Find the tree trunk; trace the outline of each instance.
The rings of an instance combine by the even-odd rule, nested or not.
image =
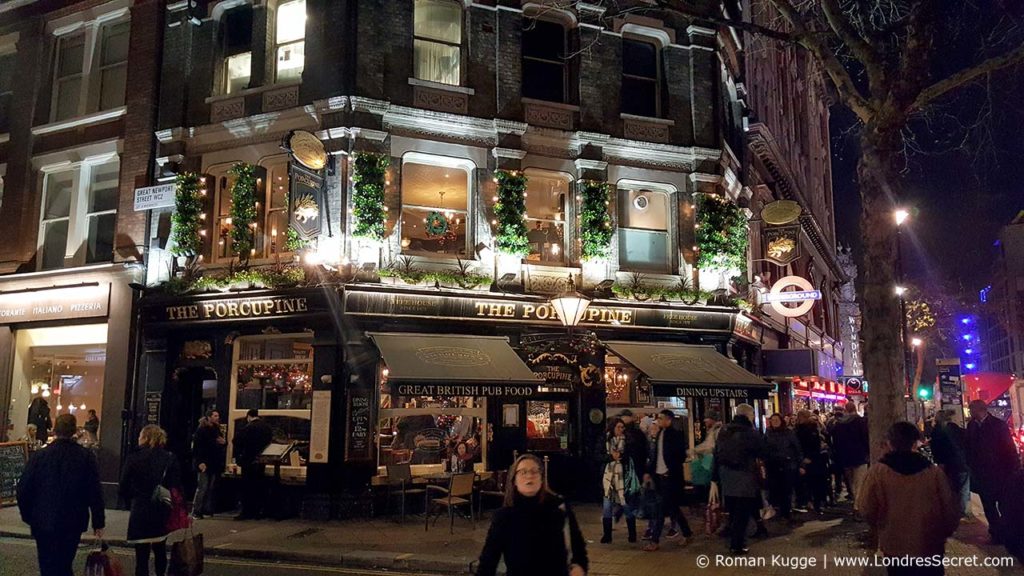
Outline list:
[[[897,231],[893,213],[901,186],[899,172],[895,163],[899,156],[900,131],[891,124],[887,127],[869,124],[861,132],[861,153],[857,169],[862,204],[861,229],[864,251],[862,279],[862,318],[863,359],[865,378],[870,384],[868,414],[871,442],[871,456],[873,461],[883,454],[886,431],[892,424],[906,418],[904,367],[904,357],[900,333],[901,322],[899,300],[895,294],[896,277]]]

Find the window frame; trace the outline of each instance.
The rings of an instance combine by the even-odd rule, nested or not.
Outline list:
[[[287,229],[275,229],[273,225],[273,216],[279,213],[288,214],[287,201],[283,207],[273,208],[272,199],[273,189],[272,174],[276,169],[280,169],[284,184],[286,198],[290,191],[290,163],[287,155],[272,155],[260,159],[255,165],[266,173],[257,176],[257,233],[254,238],[254,248],[257,252],[250,257],[250,262],[266,261],[279,257],[289,257],[295,253],[286,249]],[[229,193],[234,182],[229,173],[232,167],[242,160],[219,162],[206,168],[207,190],[212,203],[209,220],[210,256],[211,263],[228,264],[236,257],[231,254],[230,219],[230,200],[225,214],[220,212],[223,195]]]
[[[236,95],[243,91],[248,89],[252,79],[252,51],[250,50],[229,55],[225,55],[223,61],[223,75],[224,79],[222,89],[224,95]],[[248,57],[249,61],[248,69],[249,73],[244,87],[240,87],[236,90],[231,90],[231,64],[233,59],[243,57]]]
[[[453,4],[458,9],[459,15],[459,39],[458,43],[453,43],[448,41],[430,37],[417,35],[415,28],[415,12],[419,4],[418,0],[414,0],[413,29],[413,77],[419,80],[427,82],[432,82],[448,86],[462,86],[464,77],[463,72],[463,59],[462,48],[465,38],[465,12],[462,5],[456,0],[441,0],[446,3]],[[456,48],[456,53],[458,54],[457,77],[457,82],[453,84],[433,79],[420,77],[416,72],[416,52],[415,48],[416,42],[423,42]]]
[[[616,186],[616,203],[618,224],[616,228],[616,240],[618,244],[618,262],[619,270],[630,272],[640,272],[654,274],[672,274],[676,265],[676,258],[673,252],[678,242],[673,242],[674,216],[672,201],[674,190],[646,182],[619,181]],[[623,225],[627,220],[626,215],[621,213],[623,195],[630,195],[639,192],[664,195],[668,207],[664,216],[665,229],[641,228]],[[664,235],[666,244],[666,258],[663,268],[646,267],[638,268],[624,261],[626,252],[623,240],[624,232],[631,230],[641,231],[649,233],[660,233]]]
[[[305,22],[308,17],[308,12],[305,12],[305,8],[306,0],[284,0],[278,4],[275,18],[274,29],[274,39],[272,56],[274,60],[274,83],[281,83],[278,55],[281,48],[303,44],[303,66],[300,68],[298,78],[284,80],[283,82],[290,82],[301,81],[303,73],[305,69],[305,59],[304,46],[306,39]],[[300,1],[304,6],[304,23],[303,32],[301,37],[283,42],[279,41],[279,33],[280,31],[278,26],[281,8],[290,4],[299,3]]]
[[[654,59],[655,77],[653,78],[626,73],[625,57],[623,59],[621,69],[621,78],[624,80],[628,78],[634,81],[653,82],[655,99],[654,105],[655,115],[651,118],[660,118],[664,116],[662,87],[663,83],[662,56],[662,46],[654,39],[636,35],[622,35],[623,49],[627,42],[651,46],[654,50]],[[622,113],[644,117],[633,111],[624,110],[622,104],[626,100],[620,95],[620,109]],[[620,87],[625,86],[625,82],[620,82]]]
[[[51,121],[60,121],[78,117],[84,115],[88,108],[84,103],[87,99],[88,89],[88,72],[86,62],[88,58],[83,56],[89,53],[87,35],[86,31],[78,31],[56,37],[55,54],[53,68],[53,82],[51,116]],[[76,74],[60,76],[60,69],[63,62],[62,53],[65,43],[72,40],[80,40],[82,44],[83,58],[82,66]],[[73,79],[78,80],[78,94],[74,113],[67,116],[61,116],[59,108],[62,83],[68,82]]]
[[[105,13],[97,15],[90,11],[75,16],[92,19],[86,20],[72,20],[62,19],[48,23],[47,28],[52,37],[51,47],[52,51],[49,74],[50,88],[50,98],[48,117],[50,122],[67,121],[97,112],[124,109],[125,103],[104,109],[101,105],[102,71],[116,65],[102,66],[103,39],[105,31],[121,24],[128,24],[129,54],[132,29],[129,9],[126,2],[115,2],[124,6],[116,7]],[[73,113],[67,116],[58,116],[58,107],[61,83],[71,79],[72,75],[62,77],[58,76],[61,62],[61,47],[63,42],[81,37],[83,45],[81,70],[76,75],[80,82],[77,104]],[[125,76],[126,84],[124,98],[127,99],[127,70]],[[127,59],[118,65],[128,66]]]
[[[399,242],[399,254],[404,255],[441,259],[461,258],[467,260],[473,260],[471,249],[472,243],[473,226],[470,217],[473,212],[475,188],[474,183],[474,174],[477,166],[469,159],[433,155],[411,152],[404,155],[402,159],[402,173],[400,195],[401,199],[397,223]],[[463,216],[465,233],[465,241],[461,254],[449,255],[436,252],[415,251],[401,245],[401,241],[404,237],[402,225],[406,208],[420,210],[452,212]],[[424,205],[406,203],[405,185],[407,181],[404,174],[406,164],[415,164],[429,166],[442,169],[461,170],[466,173],[466,207],[462,209],[453,209]]]
[[[565,198],[564,203],[561,207],[563,216],[562,221],[543,218],[537,218],[530,216],[528,195],[524,217],[527,227],[527,233],[534,229],[531,224],[536,222],[551,223],[561,227],[562,241],[560,245],[560,260],[532,260],[524,259],[524,261],[533,264],[549,266],[570,266],[571,260],[569,250],[572,245],[572,240],[570,236],[573,232],[573,228],[570,224],[571,219],[569,212],[574,204],[573,178],[570,174],[564,172],[534,168],[527,168],[523,171],[527,178],[527,194],[530,190],[530,183],[534,177],[542,177],[548,179],[555,179],[564,181],[566,185]]]
[[[106,48],[107,32],[120,25],[124,24],[128,25],[127,32],[130,52],[130,38],[131,30],[130,23],[126,20],[119,20],[103,24],[98,35],[97,44],[97,81],[98,85],[97,92],[97,104],[98,110],[104,110],[116,108],[120,106],[124,106],[126,102],[127,86],[128,56],[128,51],[124,60],[111,64],[103,64],[104,54]],[[103,97],[103,87],[104,73],[115,68],[125,68],[124,86],[120,94],[121,100],[119,104],[115,106],[104,107],[102,99]]]
[[[537,17],[524,17],[524,21],[531,20],[536,23],[542,22],[560,27],[562,31],[562,58],[554,60],[527,55],[525,49],[526,43],[524,39],[520,48],[521,64],[523,71],[526,67],[524,63],[528,60],[545,64],[555,64],[560,66],[562,71],[562,99],[557,101],[540,98],[536,95],[529,95],[525,94],[526,81],[521,81],[520,93],[522,97],[536,99],[542,101],[566,104],[570,102],[569,85],[569,60],[568,56],[569,48],[569,27],[563,22],[556,20]]]

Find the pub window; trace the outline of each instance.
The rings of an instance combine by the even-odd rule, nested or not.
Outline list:
[[[273,428],[275,444],[295,444],[290,473],[302,467],[308,458],[312,396],[313,358],[312,334],[285,334],[277,335],[242,336],[235,339],[233,346],[233,362],[231,380],[227,461],[232,462],[231,446],[234,435],[245,423],[246,414],[249,409],[258,409],[260,417]]]
[[[416,0],[414,15],[414,75],[418,79],[452,85],[460,85],[460,65],[462,34],[462,7],[454,0]]]
[[[621,269],[640,272],[667,273],[671,272],[669,221],[669,195],[663,192],[640,188],[619,190],[619,224],[618,229],[619,251],[619,264]]]
[[[259,165],[264,171],[258,171],[257,182],[256,229],[251,259],[274,258],[288,253],[286,246],[288,223],[287,201],[290,183],[287,157],[283,156],[262,161]],[[215,210],[213,234],[216,240],[213,253],[215,261],[227,262],[236,257],[233,253],[231,231],[234,224],[231,217],[232,200],[231,195],[234,179],[229,172],[233,164],[226,164],[210,170],[213,176],[208,181],[208,191],[212,194]]]
[[[528,451],[556,452],[568,449],[570,441],[575,440],[570,437],[572,430],[570,423],[568,401],[539,401],[529,400],[527,404],[527,447]]]
[[[279,4],[277,12],[276,33],[276,78],[278,82],[301,79],[304,63],[306,8],[306,0],[293,0]]]
[[[377,430],[377,461],[382,474],[388,464],[410,464],[415,465],[468,471],[481,468],[486,462],[487,441],[486,436],[486,400],[470,397],[399,396],[391,394],[386,378],[386,367],[382,372],[379,397],[379,418]]]
[[[526,172],[528,177],[526,205],[527,233],[530,251],[526,260],[533,262],[562,263],[566,261],[565,250],[566,246],[565,225],[566,216],[565,212],[570,180],[555,173],[542,172],[530,170]]]
[[[43,197],[37,259],[39,269],[44,270],[112,261],[113,253],[119,181],[119,160],[106,158],[87,161],[74,168],[45,173],[43,179]]]
[[[241,6],[225,12],[222,29],[224,78],[222,90],[226,94],[232,94],[249,87],[252,70],[251,46],[252,42],[252,6]]]
[[[522,93],[524,97],[554,102],[566,102],[568,89],[567,55],[567,37],[565,28],[558,23],[535,19],[525,19],[522,37]]]
[[[649,117],[657,117],[661,115],[659,50],[657,46],[649,42],[623,38],[622,46],[622,70],[621,105],[623,113]]]
[[[469,163],[455,159],[436,157],[421,157],[417,155],[411,160],[407,158],[402,167],[401,247],[404,254],[414,254],[453,257],[465,257],[467,253],[467,223],[470,176],[472,172]]]

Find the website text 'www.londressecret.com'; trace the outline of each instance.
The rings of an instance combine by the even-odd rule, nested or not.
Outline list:
[[[966,568],[1011,568],[1016,566],[1014,557],[960,556],[876,556],[813,555],[753,555],[746,556],[718,555],[701,555],[696,558],[697,568],[787,568],[795,570],[826,570],[834,568],[887,568],[891,567],[914,568],[925,568],[942,566],[947,569]]]

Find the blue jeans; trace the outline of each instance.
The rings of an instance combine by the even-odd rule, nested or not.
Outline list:
[[[634,499],[627,495],[624,504],[622,504],[626,518],[635,518],[636,512]],[[605,497],[603,500],[603,509],[602,518],[609,519],[613,517],[613,511],[615,504],[610,498]]]
[[[971,494],[969,473],[964,472],[962,477],[963,481],[959,491],[961,514],[966,516],[970,511]]]

